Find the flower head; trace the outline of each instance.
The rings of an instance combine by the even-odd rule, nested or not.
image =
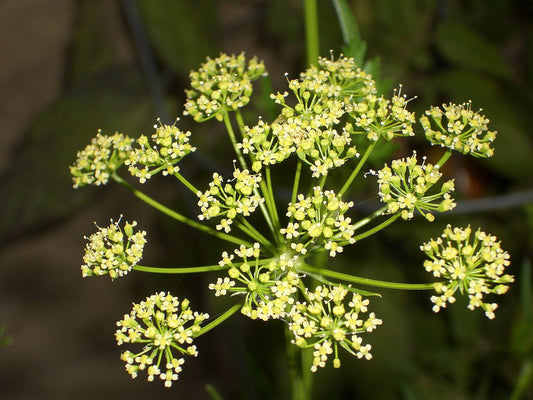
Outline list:
[[[225,112],[234,111],[248,104],[252,91],[252,82],[265,74],[265,65],[254,57],[247,61],[243,53],[237,56],[222,54],[214,59],[208,58],[198,71],[190,72],[191,89],[186,91],[188,100],[185,106],[184,115],[190,115],[197,121],[204,121],[214,117],[221,121]]]
[[[129,168],[130,173],[138,178],[142,184],[152,176],[161,171],[163,175],[174,174],[180,171],[177,163],[190,153],[197,149],[191,146],[189,142],[190,132],[183,132],[174,125],[164,125],[159,122],[159,126],[154,124],[155,132],[150,139],[143,135],[138,138],[136,142],[139,147],[130,152],[129,156],[125,163]]]
[[[345,213],[353,206],[353,202],[345,202],[331,190],[324,191],[318,186],[313,188],[313,195],[308,197],[299,194],[295,203],[289,203],[287,215],[291,220],[287,226],[280,231],[291,244],[291,248],[297,252],[302,254],[324,247],[329,250],[332,257],[343,250],[342,245],[356,243],[353,237],[355,229],[349,217],[345,217]]]
[[[231,254],[223,252],[219,265],[228,267],[228,277],[218,278],[216,282],[209,285],[209,289],[215,290],[215,295],[219,296],[229,294],[246,296],[241,312],[250,318],[264,320],[284,318],[295,300],[300,279],[294,268],[297,257],[283,254],[276,259],[260,259],[260,245],[256,242],[251,248],[242,245]]]
[[[382,96],[378,97],[374,94],[370,94],[362,101],[355,103],[351,103],[348,111],[350,115],[354,120],[354,126],[350,123],[346,126],[346,130],[355,134],[365,133],[369,140],[376,141],[382,138],[386,140],[391,140],[395,137],[414,136],[412,125],[415,121],[414,113],[408,111],[406,107],[409,101],[405,95],[401,95],[401,86],[399,91],[395,91],[391,100],[386,99]]]
[[[262,178],[259,174],[252,175],[248,170],[242,170],[235,168],[232,181],[224,182],[222,177],[218,173],[214,173],[212,182],[209,185],[209,189],[204,192],[199,191],[197,195],[199,199],[198,204],[202,212],[199,216],[200,220],[213,218],[221,216],[224,217],[216,227],[217,230],[223,230],[227,233],[231,231],[231,225],[233,221],[238,215],[249,216],[264,199],[255,193]]]
[[[305,301],[295,303],[288,317],[289,328],[294,336],[293,343],[302,348],[313,348],[313,360],[311,371],[316,372],[318,368],[324,367],[329,356],[333,354],[335,367],[340,368],[340,360],[338,356],[339,345],[357,358],[372,359],[370,344],[362,345],[362,339],[360,333],[373,331],[377,326],[382,324],[381,319],[376,318],[375,314],[367,312],[369,300],[364,298],[359,294],[355,292],[348,286],[339,285],[333,286],[328,286],[317,286],[314,291],[306,289],[304,295]]]
[[[98,227],[98,231],[87,238],[88,242],[85,248],[85,253],[83,259],[84,264],[81,267],[83,277],[98,276],[108,274],[112,280],[125,275],[142,259],[143,248],[146,242],[145,235],[146,231],[138,231],[134,233],[133,228],[138,224],[134,220],[132,223],[126,222],[123,229],[119,226],[120,220],[114,223],[111,219],[111,224],[105,228]]]
[[[420,119],[423,128],[427,139],[432,143],[458,151],[464,154],[470,154],[476,157],[484,158],[491,157],[495,151],[490,147],[496,136],[496,131],[488,131],[488,125],[489,121],[485,116],[471,110],[471,102],[458,105],[451,103],[442,105],[442,108],[432,107]]]
[[[387,203],[387,213],[395,213],[401,210],[401,217],[406,220],[412,218],[416,209],[430,221],[435,220],[432,211],[447,211],[456,206],[449,193],[454,190],[454,183],[452,179],[442,184],[440,191],[432,195],[426,195],[427,191],[438,182],[442,175],[438,167],[428,163],[417,164],[416,153],[409,157],[392,161],[391,166],[386,166],[378,171],[379,194],[382,201]]]
[[[99,130],[98,133],[85,148],[77,153],[77,160],[70,168],[70,172],[73,178],[73,186],[76,188],[88,185],[105,185],[108,181],[111,175],[124,163],[132,149],[133,139],[119,133],[110,136],[104,135]]]
[[[433,310],[437,312],[447,304],[455,301],[454,294],[458,291],[463,294],[467,294],[470,300],[468,308],[472,310],[481,306],[488,318],[494,318],[494,311],[497,307],[497,303],[488,303],[484,301],[484,296],[488,294],[504,294],[508,289],[507,284],[514,281],[514,277],[508,274],[504,274],[506,266],[510,265],[509,254],[501,249],[500,244],[495,236],[489,235],[479,229],[473,234],[471,227],[463,228],[452,228],[449,224],[441,236],[422,245],[421,249],[430,258],[424,262],[425,269],[436,277],[445,279],[445,281],[436,283],[435,288],[438,296],[432,296],[431,300],[434,304]]]
[[[196,346],[191,343],[201,330],[200,325],[210,316],[192,311],[189,306],[189,302],[186,298],[180,302],[178,298],[164,292],[160,292],[147,298],[139,304],[134,303],[132,311],[117,323],[118,328],[115,337],[119,346],[125,344],[138,344],[140,350],[135,352],[128,350],[121,354],[121,358],[126,364],[126,371],[134,378],[142,371],[146,370],[148,377],[148,381],[153,381],[156,376],[163,380],[165,387],[171,387],[172,383],[178,379],[178,375],[182,370],[182,366],[185,360],[181,355],[197,356],[198,352]]]

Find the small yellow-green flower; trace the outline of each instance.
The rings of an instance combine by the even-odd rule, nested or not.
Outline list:
[[[479,307],[485,311],[485,315],[492,320],[495,316],[494,311],[497,307],[497,303],[488,303],[483,300],[486,294],[502,294],[507,292],[509,283],[514,281],[514,277],[508,274],[504,274],[506,266],[510,265],[509,254],[501,249],[500,244],[495,236],[487,234],[479,229],[473,234],[471,227],[463,228],[452,228],[449,224],[441,236],[422,245],[421,249],[430,258],[424,262],[425,269],[436,277],[445,279],[445,282],[438,282],[434,285],[438,296],[432,296],[430,300],[434,303],[433,311],[437,312],[447,304],[455,302],[455,294],[458,289],[461,294],[467,294],[470,300],[468,308],[472,310]]]
[[[126,364],[126,371],[135,379],[140,371],[146,371],[149,381],[153,381],[155,377],[159,377],[164,383],[165,387],[171,387],[172,383],[178,379],[178,375],[182,370],[182,366],[185,360],[182,355],[197,356],[198,352],[193,340],[201,330],[201,324],[208,318],[208,314],[195,312],[190,309],[188,300],[184,299],[180,302],[178,298],[173,296],[169,293],[161,292],[150,296],[140,303],[134,304],[131,313],[124,315],[123,319],[117,322],[118,327],[115,336],[118,345],[137,345],[140,350],[133,351],[127,350],[121,354],[121,358]]]
[[[425,132],[426,137],[431,143],[477,157],[485,158],[493,156],[494,151],[491,145],[495,138],[497,132],[488,130],[489,119],[479,113],[471,111],[471,102],[458,105],[451,103],[442,105],[442,108],[432,107],[419,119]]]
[[[126,222],[123,229],[119,226],[120,220],[114,223],[111,219],[111,224],[105,228],[101,228],[95,233],[88,237],[83,260],[84,264],[81,267],[83,277],[109,275],[112,280],[125,275],[142,259],[143,248],[146,242],[145,236],[147,232],[143,231],[134,232],[133,229],[137,224],[134,220],[132,223]]]
[[[84,150],[78,152],[76,162],[70,168],[70,172],[73,178],[73,186],[76,188],[88,185],[94,185],[98,186],[106,184],[111,176],[119,167],[123,165],[129,154],[132,149],[133,139],[119,133],[110,136],[104,135],[99,130],[97,136],[91,140],[91,144],[87,145]]]

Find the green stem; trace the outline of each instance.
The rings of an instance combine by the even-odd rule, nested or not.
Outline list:
[[[235,115],[239,129],[241,133],[242,136],[244,132],[244,126],[245,126],[244,122],[240,109],[238,109],[235,111]]]
[[[362,167],[375,147],[377,143],[377,141],[375,141],[370,144],[361,158],[353,171],[350,176],[341,189],[338,194],[341,196],[345,195],[344,194],[349,188],[360,171]]]
[[[229,137],[242,169],[248,169],[245,161],[241,151],[239,149],[237,145],[237,140],[231,122],[228,111],[227,113],[226,111],[224,114],[223,120]]]
[[[383,207],[374,212],[370,215],[354,224],[354,231],[360,228],[370,222],[377,217],[382,215],[385,210],[386,210],[388,206],[383,206]]]
[[[437,163],[436,165],[437,165],[440,167],[449,159],[452,154],[452,150],[448,149],[443,155]]]
[[[116,174],[114,174],[113,179],[131,191],[135,196],[156,209],[174,219],[191,227],[214,236],[226,241],[237,244],[244,244],[247,246],[252,246],[252,244],[240,238],[219,231],[190,219],[175,211],[163,205],[147,195],[132,186],[122,178]]]
[[[230,317],[241,308],[243,304],[241,303],[237,303],[221,315],[211,322],[200,329],[200,331],[194,336],[198,337],[206,333],[220,324]]]
[[[356,241],[363,239],[383,229],[392,223],[397,219],[400,217],[400,213],[397,213],[392,216],[388,219],[373,228],[354,237]]]
[[[292,337],[292,333],[286,324],[285,327],[285,333],[286,351],[288,362],[288,371],[291,395],[291,400],[307,400],[310,398],[308,389],[309,385],[309,379],[304,378],[303,364],[302,349],[291,343]]]
[[[298,267],[300,271],[332,278],[354,283],[370,286],[383,288],[405,290],[429,290],[434,289],[434,283],[422,284],[416,284],[392,282],[364,278],[352,275],[320,268],[316,268],[306,264],[303,264]]]
[[[273,221],[274,227],[276,228],[276,232],[279,232],[280,226],[279,216],[277,210],[275,202],[275,198],[273,190],[271,175],[271,171],[269,166],[265,167],[266,184],[266,188],[268,195],[268,201],[270,205],[270,210]]]
[[[533,360],[526,360],[523,364],[519,374],[517,382],[515,386],[511,395],[510,400],[518,400],[523,398],[524,393],[527,388],[531,383],[533,379]]]
[[[228,266],[213,265],[209,266],[193,267],[152,267],[136,265],[132,269],[136,271],[152,273],[173,274],[199,273],[208,272],[228,270]]]
[[[319,48],[319,31],[318,27],[317,4],[316,0],[303,0],[304,2],[305,31],[306,37],[306,41],[307,59],[308,65],[314,65],[318,60],[320,51]]]
[[[258,242],[266,248],[272,251],[276,248],[259,232],[243,217],[240,215],[236,226],[253,239]]]
[[[294,181],[291,199],[291,203],[294,204],[296,203],[301,173],[302,166],[302,162],[301,159],[298,159],[298,163],[297,163]]]
[[[228,112],[225,112],[223,119],[226,129],[230,138],[231,142],[240,164],[243,169],[248,169],[242,153],[238,148],[235,133],[232,126],[230,118]],[[268,211],[264,203],[259,203],[259,206],[272,234],[276,237],[276,230],[274,226]],[[254,189],[254,194],[260,197],[257,189]],[[242,116],[241,119],[242,122]]]
[[[199,190],[193,185],[184,177],[178,172],[175,172],[174,175],[177,179],[185,185],[192,193],[196,195],[199,191]]]

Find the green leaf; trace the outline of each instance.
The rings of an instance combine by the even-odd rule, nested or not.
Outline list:
[[[96,134],[98,128],[102,128],[104,133],[113,133],[118,130],[134,137],[138,136],[140,128],[151,127],[154,120],[151,100],[146,96],[141,78],[137,73],[130,70],[118,70],[72,88],[52,106],[36,118],[26,135],[23,145],[15,157],[10,168],[0,178],[0,191],[4,194],[0,199],[1,214],[0,219],[0,237],[20,232],[55,218],[62,217],[74,208],[87,200],[92,191],[88,189],[73,190],[69,167],[75,160],[77,151],[82,150]]]
[[[337,15],[345,46],[344,51],[345,55],[349,57],[353,57],[358,65],[363,65],[366,52],[366,43],[361,38],[356,20],[350,7],[345,0],[333,0],[334,7]]]
[[[456,23],[438,25],[436,35],[436,44],[441,53],[450,61],[460,66],[474,69],[478,71],[485,72],[504,78],[510,78],[510,69],[495,46],[487,41],[474,30],[465,25]]]

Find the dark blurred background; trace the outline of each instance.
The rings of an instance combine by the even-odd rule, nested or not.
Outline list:
[[[124,370],[114,338],[115,322],[137,302],[159,289],[190,298],[192,308],[216,315],[225,309],[206,288],[215,276],[162,277],[136,273],[111,283],[107,278],[81,279],[80,268],[85,236],[121,213],[148,231],[148,244],[142,264],[175,266],[215,264],[226,245],[167,220],[117,186],[72,190],[68,167],[99,128],[110,135],[117,130],[133,137],[151,133],[156,116],[169,123],[181,114],[189,71],[221,51],[254,55],[264,60],[272,80],[259,84],[258,91],[285,90],[284,71],[294,78],[305,66],[302,0],[194,0],[77,0],[4,0],[0,2],[0,239],[0,398],[8,400],[45,399],[143,398],[208,399],[205,384],[213,385],[225,399],[281,399],[289,397],[282,324],[254,322],[238,315],[198,340],[200,357],[187,360],[178,382],[168,391],[158,383],[147,384],[143,375],[132,381]],[[457,181],[458,211],[438,217],[433,224],[420,220],[399,224],[348,252],[336,268],[372,278],[418,282],[428,281],[417,246],[438,234],[447,223],[477,227],[498,236],[514,262],[509,271],[518,277],[508,294],[496,300],[500,306],[491,322],[478,311],[472,313],[461,300],[439,315],[432,314],[429,293],[386,292],[371,301],[384,324],[367,339],[373,346],[373,361],[361,361],[344,357],[342,370],[325,369],[316,374],[315,399],[508,399],[514,393],[533,400],[533,336],[531,267],[533,212],[532,198],[533,6],[529,0],[352,0],[351,4],[370,57],[381,56],[382,76],[416,99],[410,106],[419,113],[435,103],[473,101],[473,109],[482,107],[498,135],[495,158],[484,160],[453,156],[445,171]],[[182,165],[183,173],[205,186],[212,170],[231,170],[231,150],[218,123],[195,125],[184,117],[180,126],[193,131],[192,141],[200,150]],[[171,180],[154,178],[143,190],[191,216],[196,216],[195,199]],[[331,1],[319,0],[321,54],[342,51],[342,37]],[[272,108],[261,102],[244,116],[251,125],[259,114],[268,115]],[[356,203],[373,204],[376,195],[363,193]],[[407,149],[392,147],[382,157],[390,157]],[[424,150],[423,139],[411,145]]]

